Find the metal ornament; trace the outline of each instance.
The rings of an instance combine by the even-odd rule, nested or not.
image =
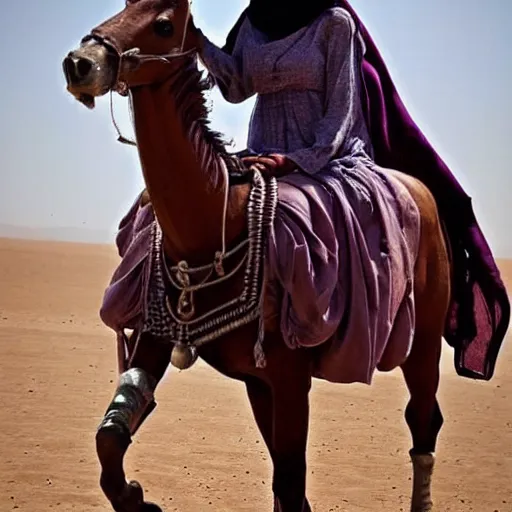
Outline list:
[[[171,364],[176,368],[180,370],[185,370],[190,368],[197,361],[198,357],[198,353],[197,349],[194,345],[190,345],[178,342],[174,346],[171,355]]]

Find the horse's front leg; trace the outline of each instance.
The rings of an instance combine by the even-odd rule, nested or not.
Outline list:
[[[273,482],[274,502],[274,512],[312,512],[306,496],[306,485],[307,463],[306,456],[309,422],[309,393],[311,386],[311,381],[309,351],[302,349],[290,351],[286,348],[288,356],[282,359],[276,372],[270,374],[273,402],[273,426],[272,455],[274,466]]]
[[[119,377],[118,386],[96,433],[96,448],[101,467],[100,486],[116,512],[140,512],[160,509],[154,505],[144,502],[142,487],[136,482],[127,482],[123,466],[124,457],[133,436],[139,427],[156,405],[154,401],[154,393],[156,386],[163,376],[169,364],[171,348],[169,344],[159,342],[145,335],[140,341],[138,350],[129,369]]]

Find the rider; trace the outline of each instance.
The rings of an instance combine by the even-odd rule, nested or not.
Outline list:
[[[410,117],[396,90],[380,54],[365,27],[345,0],[316,0],[312,3],[293,0],[252,0],[230,32],[225,47],[220,49],[198,30],[198,40],[201,58],[227,102],[238,103],[256,94],[257,99],[251,119],[246,161],[278,176],[283,176],[298,169],[321,180],[324,175],[371,159],[381,166],[396,169],[414,176],[424,182],[434,194],[449,239],[454,266],[452,301],[445,335],[448,342],[456,346],[456,370],[463,375],[487,379],[491,377],[498,351],[508,326],[510,308],[505,289],[491,252],[475,218],[470,199]],[[465,349],[474,343],[478,350]],[[475,360],[469,355],[477,353]]]

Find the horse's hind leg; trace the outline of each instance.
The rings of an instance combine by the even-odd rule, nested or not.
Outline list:
[[[160,510],[156,506],[144,503],[142,487],[136,482],[127,483],[123,467],[124,457],[133,436],[139,427],[155,406],[154,397],[154,390],[166,371],[170,358],[170,346],[156,341],[146,336],[141,342],[130,369],[120,376],[117,388],[96,433],[96,448],[101,467],[100,486],[116,512],[140,512],[144,510]]]
[[[444,272],[445,266],[441,266],[438,273],[432,274],[422,293],[416,294],[416,332],[410,354],[402,369],[410,394],[410,400],[406,408],[405,417],[412,436],[413,446],[410,452],[413,468],[413,486],[411,504],[411,512],[430,512],[434,511],[431,495],[431,483],[434,467],[437,438],[443,424],[443,416],[436,396],[438,391],[440,372],[439,368],[442,343],[442,335],[449,298],[449,276]]]
[[[411,512],[429,512],[433,510],[433,505],[431,495],[431,479],[433,473],[437,438],[443,423],[443,417],[436,397],[439,381],[439,363],[441,348],[441,337],[438,335],[434,337],[427,337],[422,333],[417,333],[411,355],[402,368],[403,372],[410,394],[410,400],[406,408],[405,417],[412,436],[413,446],[410,452],[410,456],[413,464],[413,485],[411,507]]]
[[[431,497],[431,481],[433,473],[437,438],[443,424],[443,417],[436,397],[439,385],[442,338],[450,297],[450,268],[446,249],[438,222],[424,223],[422,227],[422,238],[420,256],[417,261],[415,276],[416,328],[411,352],[402,369],[410,394],[410,400],[406,408],[405,417],[412,436],[413,446],[410,452],[413,468],[412,512],[430,512],[434,509]]]
[[[410,400],[406,408],[405,417],[412,436],[413,446],[410,452],[414,473],[411,512],[431,512],[433,508],[431,496],[431,482],[437,438],[443,423],[443,417],[436,397],[439,383],[439,368],[443,333],[450,299],[450,262],[435,201],[428,189],[418,181],[406,175],[393,173],[408,189],[415,201],[420,212],[421,225],[419,247],[414,274],[415,320],[415,335],[411,352],[402,369],[410,394]]]

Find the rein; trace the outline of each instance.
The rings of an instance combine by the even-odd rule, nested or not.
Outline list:
[[[159,61],[170,65],[172,59],[192,55],[196,53],[196,49],[184,51],[178,51],[167,54],[159,55],[141,54],[139,48],[133,48],[122,53],[118,53],[119,61],[118,71],[116,81],[114,86],[111,90],[109,95],[111,119],[118,136],[117,141],[123,144],[130,145],[136,147],[138,143],[123,136],[119,127],[116,121],[113,106],[113,93],[116,92],[122,96],[128,96],[130,93],[130,89],[127,83],[119,79],[119,76],[123,67],[123,62],[130,61],[134,62],[139,66],[149,62]],[[132,109],[130,101],[129,106],[131,114]],[[108,44],[103,39],[101,44]]]

